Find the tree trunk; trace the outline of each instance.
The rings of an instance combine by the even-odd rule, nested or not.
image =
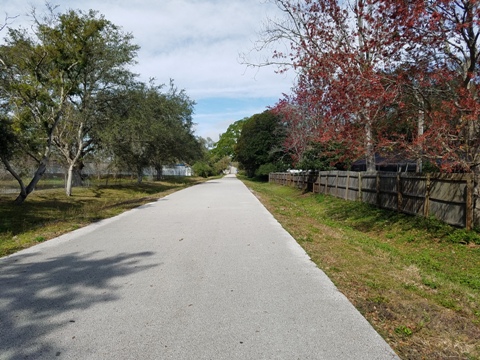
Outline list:
[[[72,187],[73,169],[74,165],[75,164],[71,163],[68,168],[67,173],[67,178],[65,186],[66,195],[69,196],[73,195],[72,194]]]
[[[140,184],[142,183],[143,177],[143,170],[144,169],[141,168],[137,169],[137,183]]]
[[[23,181],[16,171],[12,168],[9,162],[6,158],[2,157],[1,158],[2,162],[5,166],[7,170],[17,181],[19,185],[20,189],[20,195],[18,196],[22,196],[25,199],[27,196],[26,192],[26,188],[23,182]]]
[[[80,172],[83,167],[83,164],[81,164],[82,153],[85,145],[83,141],[83,132],[84,126],[83,121],[79,127],[77,135],[77,144],[78,146],[75,155],[72,159],[70,151],[58,145],[63,143],[59,139],[55,142],[57,146],[63,154],[69,164],[69,167],[67,173],[67,178],[65,186],[66,195],[71,197],[73,186],[82,186],[82,181]]]
[[[415,96],[421,107],[418,112],[417,125],[417,139],[418,143],[417,146],[418,156],[416,162],[416,172],[421,173],[423,169],[423,140],[422,138],[424,133],[425,113],[425,103],[423,97],[415,91]]]
[[[158,165],[155,167],[156,173],[156,181],[159,181],[163,179],[163,167],[162,165]]]
[[[66,195],[71,197],[73,187],[77,186],[78,187],[83,185],[82,173],[81,173],[83,165],[78,163],[72,163],[71,162],[67,171],[67,178],[65,186]]]
[[[366,171],[371,172],[376,170],[375,157],[374,146],[373,142],[372,127],[370,119],[367,119],[366,123],[365,124],[365,133],[366,137],[365,141],[366,141],[365,145],[366,167]]]
[[[47,167],[47,163],[48,159],[44,158],[41,162],[34,175],[32,179],[25,189],[25,191],[22,190],[21,192],[16,199],[14,203],[17,204],[22,204],[30,193],[33,192],[33,191],[45,172]]]
[[[48,164],[52,148],[52,142],[53,134],[59,123],[62,118],[63,110],[65,105],[66,97],[63,92],[64,89],[61,89],[61,96],[62,102],[58,109],[56,109],[53,119],[53,123],[49,129],[47,138],[46,145],[43,156],[35,173],[32,179],[25,189],[25,191],[22,190],[16,199],[14,204],[22,204],[26,199],[29,194],[33,191],[45,172]]]
[[[419,141],[418,148],[418,157],[416,161],[416,172],[420,174],[423,170],[423,140]],[[422,138],[423,137],[424,129],[424,121],[425,115],[423,110],[420,110],[418,116],[418,126],[417,133],[418,139]]]
[[[368,172],[376,170],[375,157],[375,149],[373,141],[372,119],[370,113],[370,101],[367,99],[364,110],[360,112],[365,125],[365,147],[366,169]],[[362,63],[365,65],[370,64],[371,57],[369,51],[365,46],[367,33],[364,22],[365,14],[370,11],[365,12],[365,6],[367,5],[364,0],[356,0],[355,3],[357,26],[358,33],[357,35],[360,54],[362,55]]]

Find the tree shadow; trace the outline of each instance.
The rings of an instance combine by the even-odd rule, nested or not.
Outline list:
[[[63,256],[47,259],[41,262],[28,260],[33,254],[21,254],[0,260],[0,358],[12,360],[43,357],[53,358],[64,350],[46,340],[50,333],[60,328],[71,326],[76,320],[68,318],[70,312],[89,308],[102,303],[120,300],[118,292],[120,286],[114,284],[114,280],[161,264],[142,264],[144,258],[153,256],[154,252],[143,252],[131,254],[120,254],[113,256],[99,258],[99,251],[86,254],[73,253]]]

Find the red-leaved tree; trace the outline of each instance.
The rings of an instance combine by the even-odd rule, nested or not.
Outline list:
[[[375,154],[380,153],[387,156],[401,156],[416,160],[419,172],[425,160],[447,170],[458,169],[477,171],[480,155],[478,83],[479,55],[478,45],[480,4],[472,0],[432,0],[418,1],[388,0],[296,0],[273,0],[286,16],[284,20],[271,21],[264,33],[264,44],[282,40],[289,47],[289,51],[274,51],[272,63],[292,66],[298,73],[298,81],[293,94],[278,102],[277,111],[283,112],[289,129],[287,144],[300,160],[308,142],[335,142],[349,149],[352,157],[365,156],[368,171],[375,169]]]
[[[274,57],[290,57],[293,67],[299,72],[298,83],[295,92],[295,108],[300,109],[321,126],[314,128],[305,126],[303,138],[323,142],[337,142],[351,149],[350,154],[354,156],[361,154],[366,158],[367,170],[375,170],[375,154],[384,146],[380,129],[385,123],[386,114],[385,109],[398,99],[400,86],[392,71],[405,54],[399,41],[403,39],[391,31],[395,16],[391,16],[396,9],[389,1],[357,0],[351,3],[337,0],[307,1],[284,1],[276,0],[276,4],[287,14],[288,20],[280,26],[274,24],[264,35],[278,38],[282,36],[290,41],[291,51],[288,56],[282,53],[275,53]],[[296,125],[291,127],[294,131],[289,135],[299,137],[298,123],[306,123],[298,120]],[[299,139],[289,139],[290,143],[294,143]]]

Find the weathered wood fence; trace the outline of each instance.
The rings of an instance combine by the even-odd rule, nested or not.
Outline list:
[[[270,173],[269,182],[289,186],[296,187],[305,191],[327,194],[348,200],[365,202],[382,208],[395,210],[400,212],[428,217],[432,216],[449,224],[470,229],[480,224],[480,209],[476,209],[474,197],[475,179],[474,174],[425,174],[403,173],[377,172],[325,171],[326,172],[293,174],[289,173]]]

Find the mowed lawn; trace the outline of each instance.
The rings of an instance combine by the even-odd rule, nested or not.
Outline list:
[[[283,226],[300,244],[315,262],[329,277],[386,340],[402,359],[480,359],[480,238],[478,233],[457,229],[434,220],[400,214],[375,208],[358,202],[351,202],[329,196],[307,193],[291,188],[277,185],[254,182],[242,179]]]

